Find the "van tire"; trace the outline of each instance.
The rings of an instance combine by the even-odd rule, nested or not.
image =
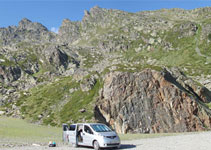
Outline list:
[[[78,144],[73,144],[73,147],[76,148],[78,147]]]
[[[95,150],[100,150],[100,147],[98,142],[96,141],[94,141],[93,146]]]
[[[114,148],[119,149],[121,148],[121,145],[118,146]]]

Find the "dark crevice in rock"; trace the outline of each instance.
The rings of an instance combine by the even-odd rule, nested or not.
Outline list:
[[[109,123],[107,123],[105,118],[102,114],[97,106],[95,106],[94,111],[94,117],[101,123],[103,123],[109,125]]]
[[[194,98],[195,101],[199,103],[197,104],[200,104],[203,109],[205,109],[207,113],[209,113],[211,117],[211,110],[203,103],[203,99],[188,85],[186,83],[185,86],[187,88],[185,88],[178,82],[176,80],[172,75],[171,73],[170,73],[166,70],[164,70],[164,78],[168,81],[176,86],[180,89],[188,93],[189,94],[191,94]],[[211,92],[207,89],[208,92],[206,93],[211,94]]]

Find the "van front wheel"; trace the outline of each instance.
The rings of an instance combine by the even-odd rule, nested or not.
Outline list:
[[[93,146],[95,150],[100,150],[100,147],[98,142],[96,141],[95,140]]]

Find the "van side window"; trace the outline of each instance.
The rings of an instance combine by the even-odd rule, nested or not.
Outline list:
[[[68,129],[68,125],[66,124],[61,125],[63,126],[63,131],[67,131]]]
[[[87,126],[85,124],[84,129],[84,130],[86,133],[93,134],[92,130]]]
[[[76,125],[70,125],[69,131],[70,130],[71,131],[75,131]]]

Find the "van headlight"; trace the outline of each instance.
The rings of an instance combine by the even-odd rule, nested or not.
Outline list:
[[[98,135],[98,136],[106,138],[106,136],[99,134]]]
[[[97,135],[102,138],[106,138],[106,136],[99,134]]]

